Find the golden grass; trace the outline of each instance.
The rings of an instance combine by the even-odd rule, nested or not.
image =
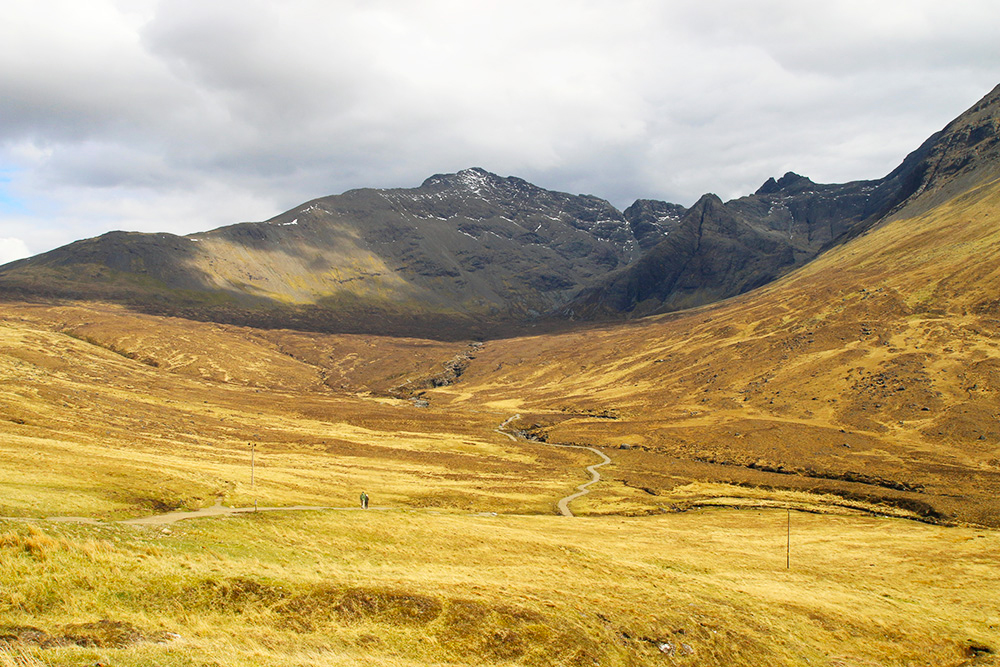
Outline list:
[[[791,569],[785,569],[786,512],[719,509],[641,518],[612,517],[575,519],[535,516],[479,516],[421,511],[308,513],[194,520],[160,528],[8,524],[0,535],[0,617],[7,628],[32,627],[53,638],[72,636],[75,643],[46,649],[22,644],[19,650],[53,665],[102,660],[121,665],[384,664],[618,664],[788,665],[957,664],[972,656],[972,647],[991,648],[1000,644],[995,598],[1000,591],[1000,540],[995,533],[971,528],[943,528],[896,520],[792,513]]]
[[[0,330],[0,516],[83,515],[116,519],[181,508],[192,509],[222,501],[229,505],[355,505],[361,489],[368,489],[376,504],[458,507],[462,509],[536,511],[552,505],[575,475],[564,463],[575,455],[559,451],[536,451],[493,431],[503,417],[498,413],[448,414],[434,408],[417,408],[408,400],[354,396],[304,379],[318,369],[281,353],[269,373],[247,374],[246,384],[235,378],[241,366],[237,351],[265,365],[271,343],[258,344],[261,354],[255,354],[252,340],[235,337],[234,351],[223,353],[228,337],[210,324],[187,334],[177,347],[201,340],[201,357],[236,370],[221,382],[200,363],[173,370],[116,353],[61,331],[66,322],[42,324],[9,318]],[[256,444],[256,484],[250,488],[250,442]],[[163,357],[172,332],[169,326],[155,339]],[[298,377],[282,372],[283,364],[301,367]],[[427,364],[416,358],[414,374]],[[272,377],[275,386],[260,386]],[[38,310],[17,311],[37,316]]]

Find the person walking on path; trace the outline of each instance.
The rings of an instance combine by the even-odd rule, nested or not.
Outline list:
[[[367,494],[363,491],[360,496],[361,505],[362,509],[368,509],[369,498]]]

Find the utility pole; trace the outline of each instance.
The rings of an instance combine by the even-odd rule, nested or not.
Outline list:
[[[786,569],[790,569],[790,509],[786,509],[787,514],[786,533]]]
[[[256,443],[248,443],[251,453],[251,484],[252,494],[254,498],[254,511],[257,512],[257,500],[255,490],[255,455]]]

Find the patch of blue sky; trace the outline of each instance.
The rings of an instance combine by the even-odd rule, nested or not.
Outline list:
[[[10,192],[10,188],[15,171],[0,168],[0,211],[7,213],[23,213],[27,212],[27,205],[25,201]]]

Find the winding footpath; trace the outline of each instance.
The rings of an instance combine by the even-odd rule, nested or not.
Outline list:
[[[611,459],[601,451],[595,448],[581,445],[566,445],[540,442],[539,444],[554,447],[581,449],[587,450],[596,454],[601,457],[602,461],[586,468],[591,476],[591,480],[576,487],[577,492],[559,500],[557,506],[561,515],[573,518],[574,514],[569,508],[569,503],[578,498],[589,493],[589,486],[601,480],[601,475],[596,469],[611,463]],[[515,436],[503,430],[510,422],[520,417],[518,413],[506,420],[495,430],[513,440],[518,441]]]
[[[237,514],[273,511],[314,511],[323,510],[362,511],[361,507],[304,506],[264,507],[255,507],[233,508],[223,506],[220,501],[213,506],[191,511],[178,511],[138,518],[118,521],[117,523],[132,525],[162,525],[174,523],[185,519],[203,517],[227,516]],[[388,508],[369,507],[368,510],[383,510]]]
[[[320,510],[363,511],[360,507],[307,506],[261,507],[249,507],[235,508],[223,506],[220,501],[213,506],[190,511],[176,511],[132,519],[128,519],[106,522],[89,517],[59,516],[46,517],[41,520],[54,522],[92,524],[113,523],[126,525],[153,526],[172,524],[187,519],[205,517],[216,517],[259,512],[278,511],[316,511]],[[36,521],[40,519],[27,517],[0,517],[0,520],[13,521]],[[391,508],[381,507],[369,507],[368,510],[386,510]]]

